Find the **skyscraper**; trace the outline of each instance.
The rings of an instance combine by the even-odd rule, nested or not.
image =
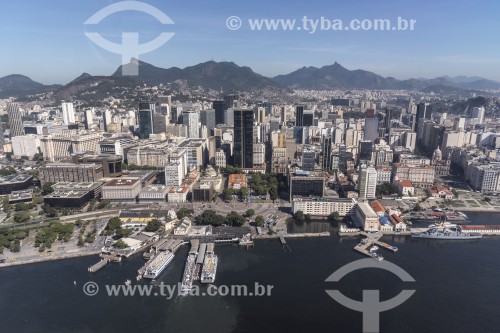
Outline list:
[[[139,105],[138,117],[139,135],[139,139],[148,139],[150,134],[154,134],[153,120],[153,116],[155,109],[155,104],[147,102],[140,102]]]
[[[375,113],[375,110],[371,109],[370,109],[365,112],[365,119],[364,136],[364,140],[368,140],[373,141],[378,138],[379,133],[378,129],[379,123],[378,118]]]
[[[93,124],[93,110],[86,110],[85,113],[85,121],[84,125],[86,130],[92,129],[91,128]]]
[[[367,166],[362,166],[360,171],[359,178],[359,199],[375,199],[376,197],[377,173],[376,169],[371,166],[365,167]]]
[[[221,100],[217,100],[212,102],[212,107],[215,111],[215,123],[218,124],[224,124],[224,115],[225,105],[225,101]]]
[[[236,94],[230,94],[225,96],[224,97],[224,103],[225,103],[224,107],[225,109],[238,107],[234,104],[239,100],[239,96]]]
[[[20,136],[25,134],[21,115],[19,103],[15,102],[12,102],[7,104],[8,123],[10,130],[10,135],[11,139],[13,137]]]
[[[74,108],[73,103],[67,103],[63,102],[61,106],[62,107],[63,121],[63,122],[65,125],[74,124],[75,122]]]
[[[477,119],[477,124],[481,125],[484,121],[485,110],[484,107],[474,107],[471,112],[471,117]]]
[[[234,110],[234,165],[243,168],[253,168],[253,110]]]
[[[326,135],[323,137],[322,150],[323,159],[322,162],[322,168],[326,170],[331,170],[332,165],[331,167],[332,146],[332,139],[331,135]]]
[[[201,110],[199,115],[201,124],[206,126],[208,130],[208,135],[211,136],[216,124],[216,113],[214,109],[207,109],[205,110]]]
[[[189,111],[184,111],[183,114],[183,123],[187,128],[187,137],[190,138],[199,138],[199,134],[200,122],[199,113],[196,111],[191,111],[193,110]]]
[[[304,106],[296,106],[295,124],[295,126],[301,127],[303,126],[303,122]]]
[[[414,130],[417,134],[417,140],[421,140],[422,136],[423,124],[424,120],[429,119],[431,119],[432,110],[430,104],[428,103],[418,103],[417,108],[416,115],[414,121]]]
[[[107,110],[106,109],[103,113],[103,118],[104,130],[107,131],[108,131],[108,127],[110,123],[111,125],[112,120],[111,115],[111,111]]]

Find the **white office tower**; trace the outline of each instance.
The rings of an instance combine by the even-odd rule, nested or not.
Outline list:
[[[103,120],[104,130],[107,131],[108,131],[108,127],[112,122],[111,111],[109,110],[105,110],[103,113]]]
[[[184,111],[183,114],[183,123],[187,128],[187,137],[190,138],[199,138],[199,132],[200,124],[199,113],[196,111]]]
[[[176,162],[172,162],[167,164],[165,167],[165,185],[168,186],[177,186],[181,185],[183,178],[182,164],[177,161]]]
[[[477,121],[476,123],[480,125],[483,124],[484,120],[485,111],[484,107],[475,107],[472,109],[471,116],[471,117],[477,119]]]
[[[465,118],[461,117],[457,118],[455,118],[454,123],[454,130],[456,131],[460,130],[464,130],[465,128]]]
[[[63,102],[61,106],[62,108],[63,119],[63,123],[66,125],[73,124],[75,123],[75,119],[74,108],[73,103],[69,103]]]
[[[375,168],[371,166],[362,166],[360,171],[358,183],[359,185],[359,199],[375,199],[376,197],[377,176],[377,172]]]
[[[92,128],[93,122],[93,111],[92,109],[90,110],[86,110],[85,113],[85,129],[89,130],[90,129]]]
[[[253,146],[253,164],[256,165],[263,165],[265,161],[265,144],[261,143],[254,143]]]
[[[234,110],[233,108],[229,108],[224,111],[224,119],[225,125],[230,126],[234,126]]]

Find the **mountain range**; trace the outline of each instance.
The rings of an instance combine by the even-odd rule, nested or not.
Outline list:
[[[66,98],[97,85],[102,86],[102,90],[111,89],[121,86],[132,87],[142,82],[151,85],[174,83],[184,83],[192,87],[199,86],[210,89],[227,91],[241,91],[268,88],[295,88],[317,90],[346,89],[397,89],[427,91],[496,90],[500,89],[500,83],[482,78],[461,76],[454,77],[444,76],[432,79],[425,78],[401,80],[391,77],[384,77],[369,71],[359,69],[355,70],[347,69],[336,62],[332,65],[320,67],[303,67],[291,73],[270,78],[255,73],[251,68],[238,65],[232,62],[221,62],[209,61],[181,69],[177,67],[161,68],[133,58],[130,63],[119,67],[111,76],[94,76],[84,73],[66,85],[46,85],[36,82],[25,76],[16,74],[0,78],[0,98],[12,96],[17,97],[53,91],[57,97]],[[139,66],[139,75],[135,77],[122,76],[122,70],[132,66]]]

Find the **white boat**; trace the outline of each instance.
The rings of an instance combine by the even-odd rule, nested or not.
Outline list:
[[[201,282],[204,283],[211,283],[215,282],[215,279],[218,261],[218,257],[214,254],[209,254],[205,256],[205,258],[201,275]]]
[[[174,254],[172,252],[168,251],[166,252],[162,252],[156,256],[146,268],[145,272],[143,276],[144,278],[153,279],[154,279],[162,273],[162,272],[174,258]]]

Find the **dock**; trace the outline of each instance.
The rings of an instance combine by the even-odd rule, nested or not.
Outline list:
[[[396,247],[381,241],[380,240],[384,234],[379,231],[375,233],[368,233],[360,230],[360,235],[367,237],[364,239],[354,247],[354,250],[369,257],[373,258],[380,261],[385,259],[374,250],[373,250],[375,245],[385,249],[393,252],[397,252],[398,248]]]
[[[88,268],[88,270],[90,273],[94,273],[106,266],[109,262],[109,259],[101,259],[100,261],[93,265]]]

